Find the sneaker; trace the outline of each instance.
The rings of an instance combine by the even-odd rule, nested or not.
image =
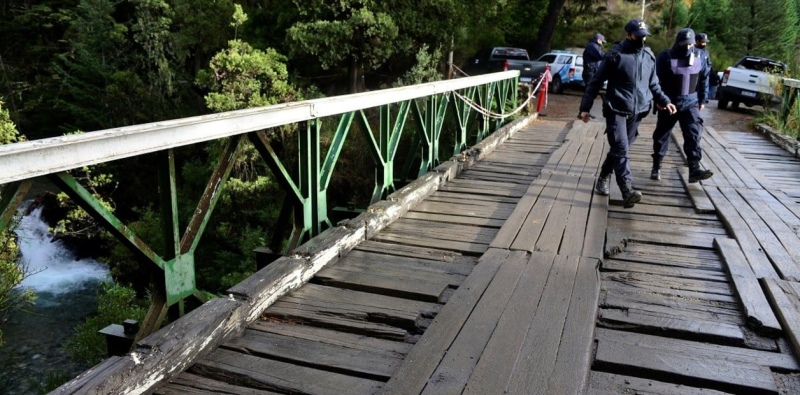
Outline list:
[[[630,208],[634,207],[635,203],[637,203],[641,201],[642,196],[641,192],[636,190],[632,190],[626,193],[623,193],[623,208]]]
[[[655,180],[660,180],[661,178],[659,169],[652,169],[651,172],[650,179]]]
[[[610,193],[609,185],[610,181],[610,175],[603,177],[604,176],[599,176],[596,182],[595,189],[595,193],[602,196],[608,196]]]

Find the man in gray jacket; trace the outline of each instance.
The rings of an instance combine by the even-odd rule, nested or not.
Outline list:
[[[604,56],[597,71],[587,86],[580,107],[580,117],[584,122],[588,122],[592,105],[602,86],[604,81],[608,81],[603,107],[603,114],[606,120],[606,134],[610,149],[602,165],[595,187],[595,193],[602,195],[609,195],[609,184],[611,173],[616,174],[616,179],[622,193],[624,208],[631,208],[642,199],[642,193],[633,189],[629,160],[629,147],[636,140],[639,124],[651,109],[651,103],[654,99],[658,106],[672,113],[676,111],[675,107],[661,90],[655,68],[655,55],[644,43],[649,34],[646,23],[639,19],[633,19],[625,25],[626,38],[612,47]]]

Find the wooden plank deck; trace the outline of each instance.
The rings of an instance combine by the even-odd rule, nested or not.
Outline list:
[[[318,273],[304,286],[269,305],[256,322],[156,390],[156,394],[196,393],[409,394],[568,394],[591,393],[718,394],[800,393],[800,285],[798,281],[800,220],[794,170],[799,163],[742,132],[709,130],[704,139],[705,165],[716,173],[710,180],[688,185],[678,140],[665,159],[661,181],[649,180],[654,117],[648,117],[631,152],[634,185],[644,193],[643,201],[631,209],[623,209],[616,188],[610,197],[595,196],[591,190],[606,149],[602,122],[581,123],[570,120],[538,120],[498,147],[496,151],[446,184],[399,219]]]

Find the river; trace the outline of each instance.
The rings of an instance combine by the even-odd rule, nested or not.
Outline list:
[[[20,286],[33,289],[39,298],[29,312],[14,312],[3,327],[5,345],[0,350],[0,393],[9,395],[20,394],[35,394],[39,383],[43,382],[49,374],[57,373],[72,378],[89,367],[73,362],[62,345],[73,332],[75,327],[96,310],[96,294],[102,282],[109,280],[108,268],[103,264],[91,259],[76,260],[73,254],[59,241],[53,241],[47,225],[41,218],[41,207],[22,218],[16,231],[22,259],[32,274]]]

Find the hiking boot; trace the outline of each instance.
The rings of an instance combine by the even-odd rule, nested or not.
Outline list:
[[[608,196],[610,193],[609,185],[610,181],[610,174],[606,176],[600,175],[596,182],[595,189],[595,193],[602,196]]]
[[[689,176],[688,183],[695,183],[699,181],[707,179],[713,176],[713,172],[709,170],[701,169],[699,160],[691,160],[689,163]]]
[[[630,183],[631,182],[626,182],[620,189],[622,194],[623,200],[623,208],[632,208],[637,203],[641,201],[642,195],[640,191],[634,190]]]
[[[650,178],[653,180],[660,180],[661,178],[660,172],[663,156],[658,155],[656,154],[652,154],[653,162],[653,166],[651,172]]]

